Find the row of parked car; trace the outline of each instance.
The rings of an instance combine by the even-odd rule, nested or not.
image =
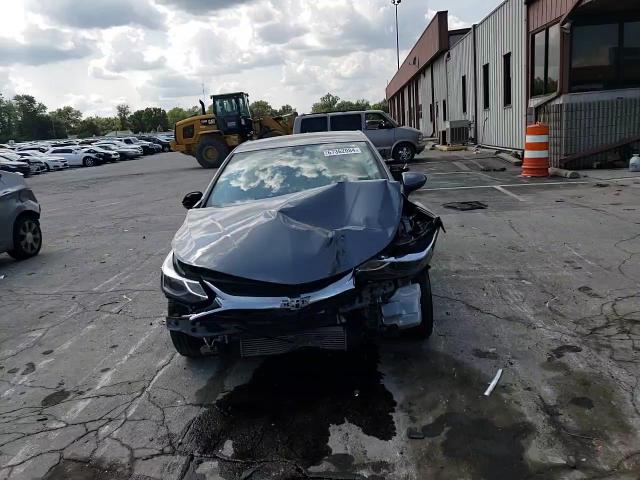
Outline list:
[[[137,158],[141,156],[170,151],[170,136],[157,134],[152,136],[108,137],[79,140],[49,141],[40,141],[9,145],[0,144],[0,170],[21,174],[27,176],[66,169],[70,167],[90,167],[102,164]]]

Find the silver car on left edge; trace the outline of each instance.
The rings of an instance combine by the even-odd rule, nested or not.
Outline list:
[[[42,234],[39,221],[41,208],[33,192],[28,186],[21,175],[0,170],[0,253],[6,252],[16,260],[23,260],[37,255],[42,247]]]

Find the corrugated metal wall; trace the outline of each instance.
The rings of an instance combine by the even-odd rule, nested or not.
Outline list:
[[[449,120],[466,120],[475,121],[474,114],[474,105],[475,99],[473,69],[473,31],[471,31],[454,46],[450,51],[450,55],[447,68],[449,89],[448,112]],[[466,76],[466,113],[463,113],[462,76]]]
[[[478,89],[478,139],[481,144],[506,148],[523,149],[524,144],[526,113],[526,7],[522,0],[507,0],[477,26],[476,32]],[[512,107],[504,107],[503,72],[503,54],[512,53]],[[490,109],[483,109],[483,82],[482,67],[489,63]]]
[[[446,61],[446,54],[442,54],[432,65],[434,77],[434,98],[435,102],[434,109],[434,115],[436,127],[436,136],[438,132],[444,129],[443,110],[443,100],[447,100],[447,91],[448,87],[446,75],[447,68]]]
[[[425,136],[430,136],[434,133],[433,123],[430,117],[430,111],[432,99],[431,65],[424,70],[420,80],[420,97],[422,101],[422,115],[421,130]]]

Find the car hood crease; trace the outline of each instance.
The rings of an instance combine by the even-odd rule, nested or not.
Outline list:
[[[186,264],[222,273],[252,280],[292,285],[317,281],[348,272],[380,252],[393,240],[401,217],[403,198],[399,182],[383,180],[370,180],[355,182],[342,182],[293,194],[219,208],[215,207],[197,208],[189,211],[185,221],[175,236],[172,244],[175,256]]]

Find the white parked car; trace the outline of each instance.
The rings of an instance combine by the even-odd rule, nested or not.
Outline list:
[[[54,147],[48,150],[46,154],[57,157],[62,157],[67,161],[69,166],[80,166],[91,167],[101,163],[95,155],[89,153],[83,152],[80,148],[68,146],[61,147]]]
[[[65,169],[69,167],[67,160],[62,157],[45,154],[38,151],[18,151],[17,153],[20,157],[27,158],[31,158],[39,160],[43,162],[48,172],[53,171],[61,170]]]

